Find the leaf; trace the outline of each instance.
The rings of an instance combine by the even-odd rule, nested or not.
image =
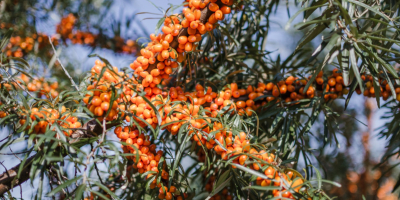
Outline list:
[[[274,190],[278,190],[282,188],[279,186],[246,186],[248,187],[243,187],[242,190],[252,189],[266,191]]]
[[[96,194],[96,196],[102,197],[100,198],[102,199],[109,200],[107,199],[110,199],[103,194],[95,190],[89,189],[90,192]]]
[[[11,27],[2,38],[1,40],[0,49],[1,50],[3,51],[4,49],[7,45],[10,39],[13,32],[13,30]]]
[[[264,179],[271,180],[273,180],[269,178],[265,175],[259,172],[243,166],[235,163],[229,163],[232,165],[240,169],[241,169],[241,170],[256,176]]]
[[[363,3],[359,1],[351,0],[347,0],[347,1],[363,7],[381,16],[385,19],[389,21],[390,21],[392,20],[385,15],[378,11],[378,10],[371,7],[370,6]]]
[[[29,69],[31,68],[28,62],[25,60],[21,58],[17,57],[12,57],[9,59],[13,60],[18,61],[22,63],[23,64],[18,66],[21,66],[25,69]]]
[[[71,185],[75,182],[76,182],[80,179],[82,178],[81,174],[80,176],[74,178],[64,182],[64,183],[60,185],[47,194],[47,196],[53,196],[55,195],[63,189]]]
[[[300,10],[293,15],[288,21],[285,27],[285,30],[288,30],[291,24],[296,17],[303,12],[309,10],[313,10],[314,8],[314,10],[320,7],[325,6],[325,4],[320,4],[322,5],[318,5],[310,7],[306,7]]]
[[[215,185],[216,188],[218,188],[228,177],[230,173],[230,169],[226,171],[219,177],[219,178]]]
[[[370,55],[371,55],[384,67],[397,79],[399,78],[397,73],[395,69],[378,55],[374,52],[372,52],[372,50],[361,43],[359,43],[359,46],[363,49]],[[357,45],[357,43],[353,44],[356,45]]]
[[[317,6],[325,4],[328,1],[326,0],[321,0],[319,1],[313,1],[311,5],[311,7],[316,7],[311,9],[310,9],[305,12],[304,19],[306,19],[318,8]]]
[[[163,25],[166,18],[164,17],[160,19],[157,24],[155,28],[155,34],[159,33],[158,32],[158,31],[162,25]]]
[[[146,0],[149,2],[161,12],[163,12],[164,14],[164,12],[161,8],[154,4],[151,0]]]
[[[296,51],[300,49],[306,44],[312,40],[317,36],[324,30],[326,29],[326,25],[324,24],[319,24],[314,27],[307,33],[306,33],[305,37],[303,37],[299,44],[297,46],[295,50]]]
[[[76,195],[74,199],[79,200],[83,199],[83,194],[86,188],[86,184],[82,184],[76,189],[75,193]]]
[[[285,110],[284,108],[278,107],[274,107],[270,109],[269,109],[261,115],[259,116],[259,120],[265,119],[273,116]]]
[[[109,188],[97,181],[91,180],[95,184],[110,195],[113,199],[119,199],[117,195],[116,197],[116,194],[112,192]]]
[[[321,175],[319,171],[316,167],[312,166],[315,170],[317,178],[318,183],[317,188],[320,190],[322,186],[322,182]]]
[[[340,60],[339,58],[339,63],[341,67],[342,71],[342,75],[344,84],[344,86],[349,86],[350,82],[349,81],[349,50],[350,49],[346,48],[346,45],[348,45],[348,43],[345,43],[345,47],[342,51],[341,54]]]
[[[204,200],[209,200],[211,198],[216,194],[218,193],[228,185],[230,184],[230,180],[232,179],[232,176],[230,177],[218,187],[211,192],[210,195]]]
[[[361,78],[361,77],[357,64],[357,60],[354,48],[352,45],[349,50],[349,56],[353,71],[359,86],[363,94],[364,91],[363,82]]]
[[[90,144],[98,140],[99,139],[97,135],[96,137],[85,138],[81,138],[77,141],[71,144],[71,145],[76,147],[79,148],[87,144]]]
[[[358,30],[354,25],[349,14],[346,9],[342,7],[341,3],[337,0],[335,1],[335,5],[337,5],[340,9],[342,17],[346,20],[344,22],[350,27],[350,31],[353,35],[357,35],[358,34]]]
[[[156,108],[152,102],[149,102],[151,101],[146,98],[148,97],[142,96],[143,99],[148,103],[155,113],[158,121],[158,126],[160,126],[162,121],[162,120],[157,108]]]
[[[170,174],[172,178],[170,178],[169,183],[169,187],[171,186],[174,175],[177,167],[180,162],[182,154],[186,146],[186,143],[190,140],[191,136],[190,138],[189,134],[186,134],[184,141],[180,144],[180,148],[179,149],[176,153],[175,160],[174,158],[174,163],[172,169],[170,170]]]

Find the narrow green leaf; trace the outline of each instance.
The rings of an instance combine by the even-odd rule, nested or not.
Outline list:
[[[76,189],[75,194],[75,198],[73,199],[79,200],[83,199],[83,194],[86,189],[86,184],[82,184]]]
[[[74,178],[64,182],[64,183],[60,185],[47,194],[47,196],[53,196],[59,192],[63,189],[71,185],[77,181],[82,178],[82,176],[78,176]]]
[[[357,64],[357,60],[354,47],[352,45],[349,50],[349,56],[353,71],[359,86],[361,91],[364,92],[363,82],[361,78],[361,77]]]
[[[210,194],[205,200],[209,200],[211,198],[216,194],[217,194],[228,185],[230,184],[230,180],[232,179],[232,176],[230,177],[218,187],[213,190]]]
[[[347,1],[363,7],[381,16],[385,19],[389,21],[390,21],[392,20],[385,15],[376,9],[373,8],[368,5],[365,4],[359,1],[353,0],[349,0]]]
[[[278,190],[282,188],[279,186],[246,186],[248,187],[243,187],[242,190],[252,189],[265,191]]]
[[[306,7],[300,10],[293,15],[288,21],[285,27],[285,30],[288,30],[291,24],[296,17],[303,12],[308,10],[312,10],[314,9],[314,10],[320,7],[325,6],[325,4],[321,4],[321,5],[312,6],[310,7]]]
[[[317,36],[324,30],[327,28],[325,24],[319,24],[314,27],[307,33],[305,35],[297,46],[295,50],[296,51],[300,49],[309,42],[311,41]]]
[[[113,199],[119,199],[117,195],[109,189],[109,188],[97,181],[91,180],[95,184],[110,195]]]

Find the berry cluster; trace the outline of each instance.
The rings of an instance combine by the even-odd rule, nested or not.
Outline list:
[[[199,145],[204,145],[209,149],[214,149],[224,160],[234,156],[234,163],[245,165],[247,160],[254,162],[251,168],[255,170],[261,170],[266,174],[270,172],[267,167],[272,162],[274,156],[263,151],[259,152],[251,147],[250,141],[246,139],[247,135],[243,132],[235,136],[229,131],[224,130],[222,124],[215,122],[212,130],[208,125],[212,121],[206,121],[206,117],[216,117],[226,107],[238,110],[242,114],[252,115],[252,110],[260,107],[262,103],[256,104],[254,100],[258,97],[264,95],[265,88],[254,89],[250,87],[246,90],[238,88],[236,83],[231,84],[223,91],[216,93],[209,86],[206,91],[202,85],[196,85],[196,92],[184,92],[181,87],[172,87],[167,90],[157,87],[163,79],[168,80],[173,68],[177,68],[179,63],[183,61],[185,51],[193,50],[194,37],[204,35],[203,29],[198,30],[197,24],[202,12],[196,10],[198,2],[196,0],[188,4],[194,8],[184,11],[185,18],[180,26],[179,21],[184,17],[180,15],[172,16],[166,20],[162,29],[164,34],[151,35],[152,42],[146,48],[141,50],[141,55],[130,67],[135,70],[134,74],[142,78],[140,82],[131,77],[131,85],[118,84],[124,79],[129,79],[125,74],[115,69],[103,69],[106,65],[98,61],[92,69],[92,77],[98,77],[104,71],[103,77],[95,80],[87,89],[95,92],[86,97],[84,101],[96,116],[111,121],[117,118],[117,111],[122,118],[125,112],[132,114],[137,121],[146,121],[147,125],[141,122],[140,126],[144,127],[148,125],[155,126],[159,123],[173,135],[177,134],[182,125],[188,124],[188,133],[192,135],[195,142]],[[149,140],[144,135],[140,135],[136,127],[130,128],[125,127],[126,131],[122,132],[122,128],[115,129],[117,136],[128,145],[123,147],[125,152],[145,154],[139,158],[132,158],[140,173],[148,171],[159,171],[155,168],[158,164],[156,159],[152,165],[148,158],[156,152],[150,152],[148,147],[142,147],[144,140]],[[114,102],[118,102],[114,107],[115,111],[113,117],[105,116],[105,112],[110,106],[110,99],[105,97],[111,95],[111,82],[117,88],[123,88],[123,94],[119,94]],[[159,184],[159,199],[172,199],[174,191],[171,191]],[[205,23],[214,24],[213,18],[217,14],[217,19],[221,19],[215,3],[211,2],[207,7],[214,13],[210,16],[211,22]],[[170,45],[179,34],[186,31],[192,39],[185,38],[181,36],[177,37],[179,44],[175,52]],[[148,99],[160,109],[155,111],[144,99]],[[248,96],[248,100],[235,102],[233,98],[239,98]],[[246,154],[259,155],[259,159],[249,158]],[[163,179],[168,179],[168,173],[163,171],[161,175]],[[145,96],[138,96],[135,91],[144,91]],[[220,130],[214,137],[208,133]],[[156,111],[161,117],[162,121],[158,122]],[[199,17],[190,18],[196,13],[200,13]],[[118,103],[122,104],[124,109],[119,109]],[[150,70],[150,66],[155,64],[156,68]],[[199,111],[204,107],[204,110],[199,117]],[[156,182],[154,181],[151,188],[155,187]],[[131,119],[126,115],[126,121]],[[263,161],[263,155],[268,155]],[[162,156],[162,152],[156,155]],[[191,22],[186,26],[187,21]],[[174,190],[174,186],[169,189]],[[272,85],[271,90],[275,89]],[[126,111],[124,106],[128,107]]]
[[[220,115],[225,115],[229,109],[245,117],[251,117],[254,112],[262,110],[267,103],[272,101],[281,102],[280,106],[288,106],[296,104],[299,100],[322,97],[326,100],[332,100],[347,94],[350,90],[345,87],[342,74],[336,69],[330,75],[324,75],[321,71],[306,91],[305,86],[310,82],[311,77],[303,78],[290,76],[276,82],[258,83],[257,87],[249,86],[245,89],[239,88],[237,83],[228,84],[220,91],[213,91],[213,88],[197,84],[193,92],[186,91],[181,87],[165,87],[170,79],[174,69],[178,67],[184,60],[187,53],[195,49],[203,34],[217,27],[217,22],[224,19],[225,14],[229,14],[235,2],[231,0],[187,0],[189,8],[184,8],[183,13],[170,16],[165,19],[164,25],[161,29],[163,33],[150,35],[151,42],[140,51],[140,55],[130,66],[134,71],[133,76],[128,75],[114,67],[109,66],[97,60],[91,71],[91,80],[87,88],[88,92],[83,100],[91,112],[100,120],[130,122],[133,118],[140,127],[134,125],[129,127],[117,127],[114,132],[121,141],[126,144],[122,147],[125,153],[137,154],[128,158],[134,162],[133,168],[137,169],[139,173],[154,171],[165,181],[170,177],[164,164],[160,172],[159,162],[163,155],[162,151],[156,151],[156,146],[150,142],[150,137],[141,132],[142,128],[161,126],[175,136],[183,126],[187,126],[187,132],[198,146],[203,146],[221,156],[222,160],[232,160],[234,169],[239,165],[261,172],[268,178],[263,176],[257,178],[256,184],[263,186],[280,186],[271,193],[276,197],[282,197],[294,199],[293,192],[299,192],[304,182],[302,178],[297,176],[291,171],[284,171],[278,167],[278,157],[271,153],[259,148],[251,143],[247,132],[235,133],[219,122],[210,120]],[[95,40],[94,36],[86,41],[86,35],[76,39],[71,28],[76,20],[69,15],[58,29],[62,35],[74,41],[90,44]],[[169,189],[155,179],[151,184],[152,189],[159,187],[159,199],[182,199],[180,192],[172,185]],[[371,97],[375,96],[372,76],[363,73],[362,78],[365,83],[366,89],[363,95]],[[385,100],[389,98],[391,91],[388,83],[384,80],[379,80],[381,95]],[[37,133],[42,133],[51,121],[46,121],[43,117],[39,117],[43,125],[34,128]],[[66,118],[69,123],[65,128],[74,128],[82,126],[75,118]],[[32,83],[27,89],[39,88],[36,83]],[[208,192],[212,187],[213,181],[205,185]],[[396,86],[395,92],[400,94],[400,87]],[[223,190],[222,195],[227,195],[228,190]],[[155,174],[148,174],[147,178],[152,178]],[[35,114],[45,114],[35,110]],[[200,160],[204,159],[200,152]],[[216,195],[213,199],[220,199]],[[229,200],[229,195],[224,198]]]
[[[20,81],[18,80],[19,83],[21,83],[26,86],[26,89],[31,92],[38,92],[38,96],[40,97],[43,95],[50,94],[52,98],[53,98],[57,97],[59,93],[58,94],[57,88],[58,90],[58,82],[49,82],[44,80],[46,79],[42,78],[39,78],[31,79],[27,76],[25,74],[21,74],[19,77],[19,79],[23,81]]]
[[[144,173],[150,171],[158,172],[158,165],[163,153],[162,151],[156,152],[156,144],[151,144],[149,136],[145,136],[144,133],[140,134],[136,127],[117,127],[114,131],[118,138],[120,138],[122,142],[127,143],[123,147],[124,152],[127,153],[137,154],[138,157],[135,155],[129,158],[135,162],[134,168],[138,169],[139,173]],[[163,170],[162,175],[162,179],[168,179],[168,173]]]
[[[32,36],[23,38],[19,36],[12,37],[11,36],[10,41],[7,45],[5,50],[7,56],[18,57],[22,57],[26,54],[34,50],[35,42],[36,41],[39,52],[40,51],[45,47],[49,47],[50,43],[47,35],[45,34],[39,33],[41,34],[33,34]],[[54,37],[52,37],[52,42],[55,46],[56,45],[58,44],[58,40]]]
[[[73,29],[77,19],[72,13],[61,19],[60,23],[57,27],[57,33],[60,34],[63,40],[69,39],[73,44],[83,44],[94,47],[94,46],[98,45],[103,48],[113,49],[117,52],[132,54],[136,53],[137,45],[135,41],[129,39],[129,40],[124,41],[124,39],[116,35],[114,38],[106,38],[96,34],[86,31],[82,31],[78,30],[74,32]],[[105,39],[101,42],[97,41],[100,39]],[[112,42],[103,42],[109,40]]]
[[[185,52],[189,52],[195,49],[203,34],[204,34],[208,31],[212,31],[216,26],[218,21],[224,19],[224,14],[228,14],[232,11],[229,6],[233,5],[234,1],[232,0],[224,0],[221,2],[206,0],[190,0],[188,4],[189,8],[184,8],[182,14],[178,14],[167,17],[164,22],[164,26],[160,29],[164,32],[157,35],[151,33],[150,37],[151,41],[145,48],[140,51],[141,55],[129,66],[136,71],[133,73],[139,75],[144,79],[142,85],[146,88],[148,87],[153,88],[163,79],[169,80],[169,76],[173,71],[173,69],[178,67],[180,62],[181,64],[185,58]]]
[[[101,48],[105,48],[112,49],[117,52],[125,53],[130,54],[135,54],[137,51],[137,46],[136,42],[130,39],[126,40],[118,36],[111,38],[91,33],[92,32],[78,30],[74,31],[74,27],[77,20],[73,14],[70,14],[63,18],[62,17],[60,24],[57,25],[56,32],[60,35],[55,35],[51,37],[53,45],[57,46],[61,40],[63,41],[70,40],[72,44],[82,44],[94,47],[95,46],[100,46]],[[52,51],[49,40],[47,35],[43,33],[38,34],[34,34],[30,36],[24,37],[17,36],[11,37],[9,42],[5,50],[7,56],[18,57],[22,57],[27,54],[35,50],[36,43],[38,48],[37,51],[40,52],[46,52],[50,56],[52,55]],[[44,48],[48,48],[48,51],[43,51]],[[5,26],[3,23],[0,28]]]
[[[64,136],[70,136],[74,129],[81,128],[82,124],[78,120],[78,118],[69,114],[67,115],[63,114],[66,113],[66,108],[63,106],[60,112],[58,110],[44,107],[34,108],[31,109],[30,113],[25,113],[25,116],[29,116],[32,121],[37,121],[37,124],[33,128],[33,133],[38,134],[44,134],[51,124],[55,123],[60,124],[63,130]],[[26,123],[27,119],[26,118],[19,121],[20,125],[22,126]],[[28,125],[25,130],[28,130],[32,128]]]

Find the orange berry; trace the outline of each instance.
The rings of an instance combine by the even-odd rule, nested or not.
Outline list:
[[[219,6],[215,3],[210,3],[209,6],[210,11],[215,12],[218,10],[219,10]]]
[[[178,39],[178,43],[181,44],[186,44],[188,40],[189,39],[185,36],[180,36]]]
[[[329,86],[331,86],[331,87],[336,85],[336,79],[334,78],[330,78],[328,81]]]
[[[221,10],[223,14],[230,14],[231,12],[231,8],[227,6],[224,6],[219,9]]]
[[[222,20],[224,16],[223,12],[221,10],[217,10],[214,14],[216,20]]]

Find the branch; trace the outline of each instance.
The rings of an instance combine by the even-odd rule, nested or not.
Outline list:
[[[189,36],[188,32],[188,28],[182,28],[177,36],[175,36],[173,40],[170,44],[170,47],[174,49],[177,49],[179,45],[178,38],[181,36]],[[209,6],[207,5],[201,12],[200,23],[201,23],[205,24],[213,12],[209,10]],[[150,73],[153,69],[157,68],[157,64],[160,62],[157,60],[156,61],[154,64],[149,65],[149,67],[145,70],[148,71]],[[217,3],[220,4],[220,2]]]
[[[54,56],[55,56],[60,65],[63,69],[65,73],[70,80],[72,84],[76,89],[79,93],[80,92],[79,88],[76,84],[72,78],[69,74],[68,72],[62,64],[61,60],[58,58],[56,49],[55,48],[51,40],[51,38],[49,35],[49,41],[51,45],[54,52]]]
[[[8,191],[15,187],[20,185],[29,179],[29,173],[30,173],[33,161],[37,155],[35,155],[28,158],[25,162],[22,170],[20,176],[18,176],[18,171],[20,167],[21,163],[8,170],[7,170],[0,175],[0,196],[2,196]],[[103,132],[103,126],[93,119],[84,124],[83,129],[77,130],[71,134],[71,140],[68,142],[71,144],[78,142],[80,139],[87,138],[95,137]],[[107,129],[117,125],[118,124],[109,124],[105,127]],[[66,157],[66,154],[62,155]],[[86,144],[82,144],[82,146],[84,145]]]

